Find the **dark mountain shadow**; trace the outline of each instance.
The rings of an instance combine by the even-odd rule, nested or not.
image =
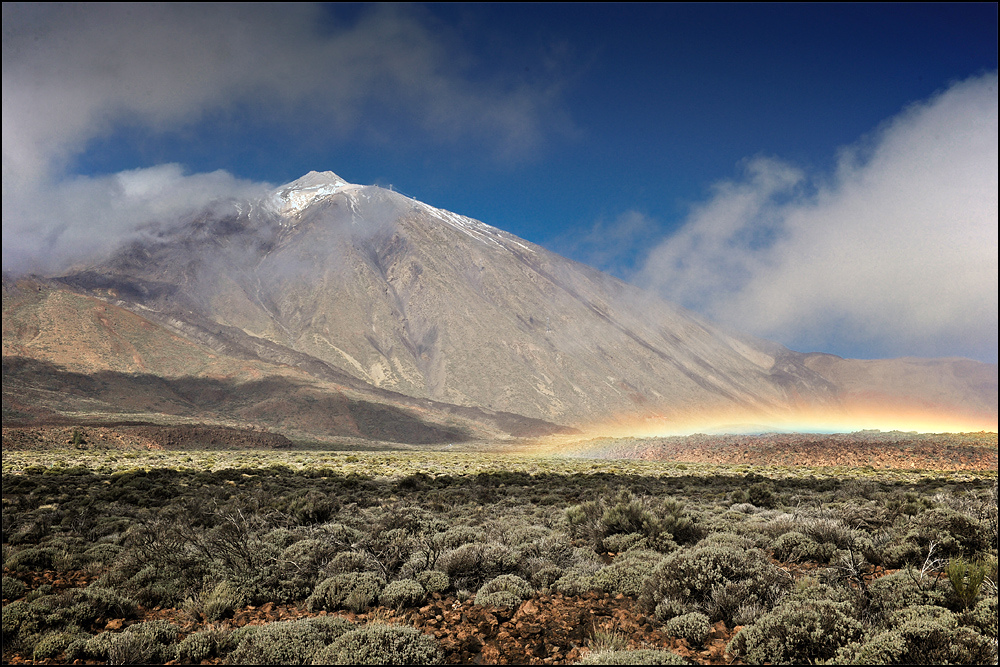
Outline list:
[[[394,406],[350,398],[342,393],[277,378],[240,382],[201,378],[168,379],[148,374],[132,374],[104,371],[89,375],[64,370],[55,365],[22,357],[3,357],[3,423],[10,426],[51,421],[60,411],[101,411],[122,415],[154,412],[167,416],[233,420],[277,430],[292,429],[326,435],[339,435],[406,444],[433,444],[468,441],[474,437],[467,429],[428,423],[406,410]]]

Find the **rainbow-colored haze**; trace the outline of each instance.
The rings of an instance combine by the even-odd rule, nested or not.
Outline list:
[[[979,414],[954,408],[903,405],[887,401],[860,401],[853,405],[803,407],[782,412],[764,412],[729,408],[671,413],[620,416],[601,422],[577,426],[589,437],[656,437],[693,434],[786,432],[809,433],[848,433],[865,430],[941,433],[996,432],[998,427],[997,413]]]

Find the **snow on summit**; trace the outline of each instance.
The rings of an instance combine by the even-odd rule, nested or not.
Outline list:
[[[331,171],[316,172],[311,171],[305,175],[291,182],[279,187],[272,196],[272,202],[279,213],[286,216],[298,214],[316,200],[346,189],[353,189],[361,186],[347,182]]]

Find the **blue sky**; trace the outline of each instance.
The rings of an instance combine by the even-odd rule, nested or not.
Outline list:
[[[629,280],[737,329],[771,338],[802,351],[820,350],[853,357],[964,356],[997,362],[997,4],[567,5],[26,6],[3,4],[3,96],[4,270],[59,271],[135,231],[139,225],[222,191],[244,194],[316,170],[332,170],[351,182],[387,185],[422,201],[476,218]]]

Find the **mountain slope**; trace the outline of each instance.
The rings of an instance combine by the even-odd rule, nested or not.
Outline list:
[[[312,379],[400,400],[429,400],[450,410],[479,408],[481,416],[501,412],[571,426],[624,415],[675,415],[688,411],[739,410],[746,414],[779,414],[803,407],[820,408],[884,389],[882,376],[787,350],[780,345],[730,332],[625,283],[480,222],[433,207],[381,188],[351,185],[331,172],[312,172],[257,202],[231,202],[228,214],[203,212],[181,221],[166,221],[104,262],[58,279],[62,286],[124,308],[202,350],[189,359],[175,341],[165,346],[155,372],[208,375],[212,365],[198,355],[290,368]],[[935,384],[939,373],[958,378],[943,361],[936,371],[922,373],[919,401],[932,394],[939,403],[974,404],[996,413],[996,365],[981,364],[973,384],[951,381]],[[109,370],[142,371],[132,350],[96,330]],[[905,384],[892,389],[906,401]]]
[[[200,340],[195,328],[188,326],[184,336],[144,317],[90,295],[66,290],[54,282],[34,279],[3,280],[3,425],[80,419],[102,421],[121,419],[178,422],[204,421],[233,426],[280,430],[296,437],[323,440],[346,437],[423,444],[540,435],[566,430],[552,424],[519,416],[421,400],[374,388],[328,368],[273,362],[231,345],[211,347]]]
[[[795,400],[827,401],[835,389],[779,346],[726,335],[706,322],[622,282],[477,221],[442,211],[380,188],[345,185],[335,174],[313,174],[278,191],[274,200],[224,219],[197,219],[123,251],[105,265],[64,279],[79,288],[107,290],[127,305],[168,321],[229,327],[245,335],[315,358],[373,386],[461,405],[475,405],[555,421],[595,417],[668,403],[676,407],[736,405],[752,409],[780,409]]]

